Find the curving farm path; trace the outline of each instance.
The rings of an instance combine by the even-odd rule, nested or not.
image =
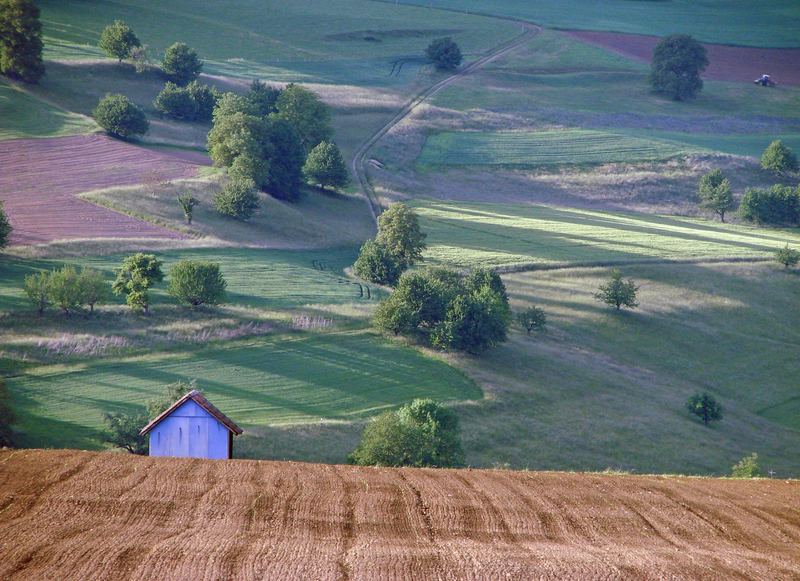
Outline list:
[[[357,150],[351,163],[351,168],[366,199],[373,217],[377,221],[381,208],[367,176],[366,166],[370,149],[385,135],[394,127],[401,122],[426,100],[463,77],[472,73],[489,63],[505,55],[526,43],[541,31],[541,27],[530,23],[518,22],[524,30],[520,35],[494,48],[483,56],[460,69],[452,75],[432,85],[414,96],[385,124],[368,138]]]

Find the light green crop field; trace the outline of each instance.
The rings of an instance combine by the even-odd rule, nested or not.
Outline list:
[[[574,165],[663,160],[690,153],[700,149],[665,140],[647,139],[602,131],[578,129],[565,129],[548,131],[458,132],[446,132],[434,134],[428,137],[418,161],[422,166],[459,166],[494,165],[524,167],[538,167],[556,165]]]
[[[48,57],[64,58],[93,56],[97,52],[90,48],[82,55],[81,46],[95,47],[103,27],[116,19],[126,20],[158,58],[176,40],[192,45],[206,61],[206,72],[239,76],[260,76],[273,79],[368,84],[397,82],[392,73],[392,61],[402,57],[419,57],[432,38],[450,35],[455,38],[467,53],[481,52],[519,33],[519,25],[480,16],[461,15],[409,6],[380,4],[362,0],[299,0],[288,3],[275,0],[240,0],[234,5],[224,2],[194,2],[190,0],[172,0],[168,3],[133,0],[90,2],[83,0],[42,0],[40,4]]]
[[[771,134],[757,133],[725,134],[711,134],[634,129],[622,129],[621,133],[629,135],[669,141],[674,144],[679,144],[689,149],[695,148],[699,150],[711,150],[730,154],[760,158],[767,146],[774,140],[780,140],[794,151],[800,151],[800,133]]]
[[[407,4],[442,8],[461,13],[488,14],[531,21],[551,28],[597,30],[662,36],[674,33],[690,34],[705,42],[749,46],[774,47],[800,47],[800,39],[796,33],[800,28],[800,5],[792,0],[775,0],[767,3],[756,0],[673,0],[668,2],[647,0],[608,0],[601,2],[590,0],[494,0],[490,3],[483,0],[401,0]],[[378,0],[384,2],[395,0]]]
[[[97,125],[90,119],[70,112],[55,108],[0,80],[0,140],[21,138],[42,137],[50,137],[88,133],[98,129]]]
[[[425,258],[434,264],[450,264],[458,267],[627,263],[660,260],[769,258],[776,250],[788,243],[800,247],[800,232],[796,229],[769,229],[715,222],[702,219],[632,213],[620,213],[531,205],[421,201],[416,200],[413,204],[419,214],[422,228],[428,234]]]
[[[23,376],[8,378],[7,383],[20,420],[21,444],[27,447],[100,448],[103,413],[117,411],[132,412],[160,393],[165,384],[182,379],[194,379],[214,403],[244,428],[286,424],[362,418],[418,397],[433,397],[439,400],[460,400],[481,398],[481,392],[470,380],[445,363],[365,332],[337,332],[317,334],[282,334],[182,351],[171,351],[128,359],[92,361],[73,365],[47,366],[31,369]]]

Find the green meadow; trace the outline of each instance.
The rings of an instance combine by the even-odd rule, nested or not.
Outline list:
[[[97,128],[96,124],[89,118],[64,110],[49,105],[5,81],[0,80],[0,136],[0,140],[37,137],[53,137],[93,132]]]

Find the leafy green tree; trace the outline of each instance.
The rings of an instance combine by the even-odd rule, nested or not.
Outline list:
[[[227,283],[224,278],[217,263],[189,260],[181,260],[173,266],[170,272],[170,279],[168,289],[168,293],[180,302],[189,304],[193,309],[202,305],[217,305],[224,301]]]
[[[738,214],[741,219],[764,224],[783,225],[800,223],[800,186],[796,189],[783,185],[777,184],[767,189],[748,188],[745,193],[740,203]]]
[[[599,292],[592,295],[598,300],[619,310],[624,306],[632,309],[637,307],[636,297],[639,287],[635,284],[633,280],[623,280],[622,273],[617,269],[613,269],[609,282],[599,285]]]
[[[111,136],[126,139],[147,133],[149,127],[149,123],[143,111],[126,97],[120,94],[108,94],[100,101],[93,112],[93,116],[99,125]]]
[[[174,82],[179,85],[184,86],[198,78],[203,66],[203,62],[199,57],[197,53],[186,44],[181,42],[176,42],[167,49],[162,64],[162,69],[167,76]]]
[[[756,452],[744,457],[732,466],[731,477],[736,478],[748,479],[762,476],[758,462],[758,455]]]
[[[546,316],[544,311],[540,307],[532,306],[517,314],[517,320],[520,326],[525,329],[529,336],[534,331],[541,331],[546,329]]]
[[[147,446],[146,437],[139,434],[140,430],[147,424],[148,420],[147,415],[143,413],[132,414],[116,413],[106,413],[104,416],[104,421],[106,425],[106,431],[104,437],[105,441],[111,444],[115,447],[126,450],[130,453],[139,455],[143,455],[147,453]]]
[[[267,144],[263,149],[269,157],[266,187],[270,194],[275,198],[288,201],[295,201],[299,199],[301,186],[303,182],[303,166],[306,156],[305,150],[298,134],[290,122],[272,113],[265,121],[265,137]]]
[[[148,70],[151,65],[151,60],[149,54],[149,48],[146,44],[141,46],[133,47],[130,51],[129,57],[135,69],[136,73],[141,74]]]
[[[98,46],[110,57],[117,58],[119,62],[132,56],[132,52],[134,48],[140,48],[141,44],[131,27],[121,20],[115,20],[113,23],[105,27],[101,34]]]
[[[193,215],[193,211],[196,206],[201,202],[189,194],[184,194],[177,197],[178,201],[183,211],[186,222],[188,225],[192,225]]]
[[[159,93],[154,100],[153,105],[156,110],[165,115],[172,118],[182,120],[194,120],[197,115],[197,105],[188,90],[171,82],[167,82],[164,87]]]
[[[699,183],[698,193],[701,207],[711,210],[720,217],[721,222],[725,222],[725,213],[734,206],[734,201],[731,189],[730,182],[723,175],[719,169],[715,169],[702,177]]]
[[[220,214],[240,220],[245,221],[252,217],[257,211],[259,207],[258,193],[255,182],[249,179],[231,179],[225,187],[218,193],[214,197],[214,205],[216,209]]]
[[[510,312],[507,302],[503,301],[501,296],[486,285],[476,292],[460,294],[450,303],[443,322],[434,329],[431,339],[433,346],[442,349],[455,349],[474,354],[478,354],[506,340],[510,319]]]
[[[36,273],[27,275],[24,277],[24,291],[29,300],[40,316],[44,313],[45,309],[51,304],[50,293],[50,273],[46,271],[40,271]]]
[[[149,313],[149,289],[155,284],[163,281],[162,262],[153,254],[136,253],[125,258],[119,268],[115,269],[116,277],[111,290],[116,294],[124,294],[128,305],[133,310],[141,310],[145,313]]]
[[[251,82],[249,93],[246,96],[247,100],[255,107],[259,116],[265,117],[277,112],[277,101],[282,92],[279,88],[274,88],[257,79]]]
[[[347,168],[339,148],[332,142],[322,141],[310,151],[303,167],[303,174],[308,181],[318,185],[323,189],[328,187],[339,188],[346,186],[349,180]]]
[[[12,447],[14,444],[14,434],[12,428],[16,421],[16,417],[11,404],[11,398],[4,381],[3,378],[0,378],[0,447]]]
[[[265,158],[263,144],[265,137],[264,121],[253,115],[240,111],[226,112],[239,103],[236,99],[230,99],[225,96],[218,104],[214,114],[214,123],[208,135],[208,144],[209,156],[218,167],[231,167],[238,157],[246,156],[252,160],[253,174],[246,176],[255,181],[259,186],[267,182],[269,174],[269,165]]]
[[[4,202],[0,199],[0,251],[7,246],[10,240],[10,236],[13,229],[4,208]]]
[[[94,269],[84,267],[79,274],[80,302],[83,305],[88,305],[92,313],[95,305],[107,303],[111,297],[111,287],[104,277],[102,273]]]
[[[459,47],[450,37],[433,40],[426,49],[425,53],[427,58],[434,63],[437,69],[442,70],[451,70],[455,69],[461,64],[463,57]]]
[[[761,158],[761,167],[778,175],[798,170],[798,161],[796,156],[792,150],[786,146],[779,140],[774,140],[764,151]]]
[[[213,113],[214,120],[230,116],[239,113],[259,119],[263,118],[261,115],[257,104],[253,103],[248,97],[227,91],[218,97]]]
[[[406,269],[423,259],[422,253],[426,246],[424,241],[427,236],[421,230],[416,212],[403,203],[394,203],[379,216],[377,242],[385,246],[397,259],[402,269]]]
[[[783,248],[778,250],[775,254],[775,260],[787,269],[796,266],[800,261],[800,251],[790,248],[789,248],[788,244]]]
[[[697,393],[690,397],[687,401],[686,406],[688,411],[692,414],[697,416],[703,421],[704,425],[708,426],[710,422],[722,420],[722,407],[712,396],[706,393],[701,394]]]
[[[357,259],[353,266],[355,274],[364,279],[377,284],[396,286],[402,272],[396,257],[387,250],[385,246],[370,238],[362,246]]]
[[[186,90],[194,103],[196,108],[195,120],[200,121],[211,121],[215,107],[220,95],[219,91],[212,87],[202,84],[195,80],[191,82],[186,86]]]
[[[460,440],[460,429],[458,419],[454,412],[429,399],[417,399],[393,412],[387,412],[372,420],[365,429],[360,444],[349,457],[350,462],[357,465],[372,466],[454,467],[464,465],[464,456]]]
[[[275,105],[279,116],[291,123],[298,135],[305,151],[309,152],[320,142],[330,140],[333,134],[330,107],[320,100],[317,94],[299,85],[289,84],[278,97]]]
[[[170,407],[183,396],[192,391],[197,389],[196,380],[186,381],[180,380],[165,386],[161,395],[149,400],[146,404],[147,412],[150,422]],[[145,423],[140,427],[144,427]]]
[[[395,335],[411,333],[417,329],[418,325],[418,318],[417,313],[413,305],[407,301],[400,295],[395,293],[380,302],[373,317],[373,325],[377,328],[384,331],[391,332]]]
[[[32,0],[0,0],[0,73],[7,76],[21,80],[28,83],[37,83],[44,74],[45,70],[42,58],[42,27],[39,17],[41,13]]]
[[[228,169],[228,176],[232,182],[252,182],[255,190],[261,186],[269,182],[269,178],[272,167],[268,160],[261,157],[248,154],[243,154],[236,157],[231,165]]]
[[[65,266],[50,273],[49,281],[48,292],[50,300],[67,314],[78,310],[83,304],[82,288],[80,276],[73,266]]]
[[[649,81],[654,90],[677,101],[690,99],[698,94],[702,90],[703,82],[700,75],[708,65],[708,60],[705,47],[690,36],[681,34],[677,34],[663,38],[654,49]]]

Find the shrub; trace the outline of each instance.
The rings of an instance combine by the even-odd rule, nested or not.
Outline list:
[[[8,218],[4,208],[4,202],[0,199],[0,249],[4,248],[9,244],[11,234],[13,229]]]
[[[698,192],[701,207],[711,210],[720,217],[721,222],[725,221],[725,214],[734,204],[730,183],[718,168],[701,177]]]
[[[546,327],[546,317],[545,313],[542,309],[535,306],[532,306],[517,314],[517,320],[520,326],[525,329],[528,335],[531,335],[532,331],[543,331]]]
[[[356,449],[348,458],[351,463],[359,465],[372,466],[454,467],[463,465],[464,457],[460,441],[460,430],[456,413],[429,399],[417,399],[393,412],[387,412],[373,419],[364,430],[361,441]]]
[[[599,292],[592,295],[598,300],[619,310],[624,306],[632,309],[637,307],[636,297],[639,287],[631,280],[624,281],[621,272],[617,269],[613,269],[609,282],[599,285]]]
[[[141,44],[131,27],[121,20],[115,20],[113,23],[105,27],[101,34],[98,46],[109,56],[117,58],[119,62],[131,56],[134,48],[141,47]]]
[[[147,454],[147,446],[146,437],[139,434],[140,430],[147,424],[148,420],[147,416],[142,413],[134,414],[112,413],[106,413],[104,416],[104,421],[106,425],[106,431],[104,437],[105,441],[111,444],[115,447],[124,449],[133,454],[142,455]]]
[[[0,73],[23,81],[27,83],[37,83],[44,74],[45,70],[42,58],[42,29],[39,10],[32,0],[2,0],[0,4]]]
[[[151,254],[138,253],[125,258],[121,266],[115,270],[116,278],[111,288],[115,294],[124,294],[128,305],[133,310],[141,310],[145,313],[149,313],[149,289],[154,284],[163,280],[162,262]]]
[[[0,378],[0,447],[12,447],[14,444],[14,436],[12,427],[16,421],[16,418],[11,405],[11,398],[4,381],[3,378]]]
[[[290,84],[279,94],[275,104],[277,115],[290,123],[297,133],[304,148],[304,152],[309,152],[320,142],[329,140],[333,133],[330,108],[313,92],[299,85]]]
[[[228,169],[228,176],[233,181],[253,182],[255,189],[269,182],[270,171],[272,167],[268,160],[248,154],[243,154],[235,158],[233,162]]]
[[[474,354],[478,354],[506,340],[508,327],[510,322],[510,313],[508,305],[497,292],[487,286],[474,293],[460,294],[450,303],[443,322],[435,328],[431,337],[432,346],[442,349],[455,349]]]
[[[225,299],[225,289],[227,284],[220,271],[219,264],[207,262],[188,260],[181,260],[173,266],[170,272],[170,280],[168,288],[168,293],[179,301],[188,304],[194,308],[205,304],[212,305],[220,304]]]
[[[744,457],[731,467],[731,476],[734,478],[758,478],[761,474],[758,462],[758,455],[756,452]]]
[[[311,150],[303,167],[303,174],[309,182],[317,184],[324,189],[328,187],[341,188],[347,185],[349,178],[344,160],[338,147],[333,143],[322,141]]]
[[[191,82],[187,85],[186,90],[194,103],[196,108],[195,120],[200,121],[210,121],[219,96],[219,91],[195,80]]]
[[[103,97],[93,112],[93,116],[97,122],[109,135],[125,139],[139,135],[144,135],[149,130],[149,124],[142,110],[123,95],[119,94],[110,94]]]
[[[456,68],[461,64],[463,57],[459,47],[450,37],[433,40],[426,49],[425,54],[428,59],[433,62],[437,69],[442,70],[451,70]]]
[[[50,274],[48,287],[47,291],[51,301],[60,308],[67,314],[80,308],[83,304],[82,287],[80,276],[73,266],[65,266],[60,269],[55,270]]]
[[[186,222],[188,225],[192,225],[193,215],[193,209],[201,202],[189,194],[184,194],[177,197],[178,201],[183,211]]]
[[[183,86],[196,79],[202,70],[203,64],[197,53],[186,44],[181,42],[176,42],[167,49],[162,64],[162,68],[165,74],[174,82],[179,85]]]
[[[798,170],[798,161],[796,155],[786,146],[779,140],[775,140],[764,151],[761,158],[761,167],[766,170],[771,171],[778,175],[789,172]]]
[[[80,301],[82,305],[88,305],[92,313],[96,304],[104,304],[108,302],[111,296],[111,288],[109,284],[105,279],[101,272],[90,268],[83,268],[79,276],[80,296]]]
[[[786,224],[800,224],[800,187],[793,189],[791,187],[777,184],[766,190],[751,188],[746,191],[741,201],[739,209],[739,217],[745,220],[765,224],[781,225]]]
[[[130,51],[129,57],[134,67],[136,72],[140,74],[145,72],[149,67],[151,63],[149,55],[149,49],[147,45],[143,45],[141,46],[133,47]]]
[[[25,293],[32,305],[40,316],[44,313],[45,309],[51,304],[49,289],[50,285],[50,273],[45,271],[40,272],[24,276],[24,289]]]
[[[167,82],[164,87],[154,100],[153,105],[156,110],[163,114],[176,119],[189,120],[194,120],[197,116],[197,105],[188,90],[171,82]]]
[[[371,239],[362,245],[357,259],[353,266],[354,272],[358,276],[373,283],[392,286],[396,285],[402,272],[399,264],[396,258],[387,250],[385,246]]]
[[[679,34],[666,37],[660,41],[654,50],[649,81],[655,91],[668,96],[674,100],[679,101],[689,99],[695,96],[701,91],[703,84],[700,74],[708,65],[708,60],[705,48],[690,36]]]
[[[377,242],[384,245],[397,259],[402,269],[405,270],[419,261],[423,260],[422,253],[426,246],[424,241],[427,236],[421,230],[416,212],[403,203],[394,203],[379,216]]]
[[[690,397],[687,401],[686,406],[689,412],[697,416],[703,421],[704,425],[708,426],[710,422],[722,420],[722,407],[712,396],[706,393],[700,394],[699,393]]]
[[[800,251],[790,248],[789,248],[788,244],[783,248],[778,250],[775,254],[775,260],[787,269],[796,266],[800,261]]]
[[[258,209],[259,205],[258,195],[256,185],[253,180],[240,178],[230,180],[226,186],[218,193],[214,197],[214,205],[218,212],[222,214],[236,219],[245,221],[252,217]]]

